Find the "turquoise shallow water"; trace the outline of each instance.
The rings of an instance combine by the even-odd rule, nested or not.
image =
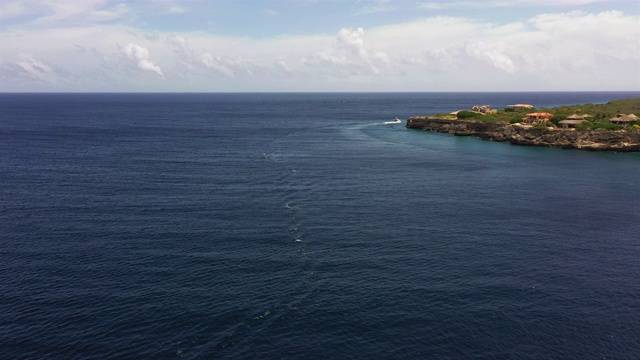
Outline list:
[[[640,350],[639,256],[640,252],[640,157],[636,154],[599,153],[518,146],[406,129],[403,124],[386,124],[389,120],[489,103],[497,107],[520,101],[546,106],[638,97],[638,93],[415,93],[401,94],[0,94],[0,297],[0,344],[6,358],[264,358],[399,358],[602,358],[633,359]]]

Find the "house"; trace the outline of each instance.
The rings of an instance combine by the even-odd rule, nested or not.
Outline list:
[[[523,123],[529,123],[534,124],[541,123],[545,123],[549,121],[553,118],[553,114],[548,113],[544,112],[534,112],[536,113],[532,113],[526,114],[526,117],[522,118]]]
[[[565,120],[559,121],[558,124],[565,128],[574,128],[586,121],[584,119],[580,120],[576,120],[566,119]]]
[[[497,110],[493,109],[492,106],[488,105],[476,105],[471,108],[471,111],[476,112],[483,114],[493,114],[497,113]]]
[[[513,105],[509,105],[505,108],[509,109],[513,109],[515,111],[519,111],[531,109],[535,108],[532,106],[534,105],[527,104],[517,104]]]
[[[587,115],[574,114],[565,118],[565,120],[560,121],[558,124],[566,128],[575,127],[585,122],[587,117],[591,117],[593,116]]]
[[[633,124],[637,122],[639,118],[634,114],[624,115],[626,114],[619,114],[615,117],[608,120],[612,123],[624,126]]]
[[[573,114],[566,117],[566,119],[573,120],[585,120],[586,117],[588,117],[588,115],[582,115],[575,113],[577,114]]]

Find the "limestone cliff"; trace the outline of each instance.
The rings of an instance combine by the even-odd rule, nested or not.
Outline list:
[[[528,145],[600,151],[640,152],[640,131],[584,130],[552,128],[541,129],[523,125],[502,123],[490,123],[433,117],[412,117],[407,120],[406,127],[416,129],[446,133],[462,136],[475,136],[482,139],[507,142],[520,145]]]

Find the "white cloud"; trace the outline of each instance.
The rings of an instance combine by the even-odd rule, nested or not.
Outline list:
[[[27,3],[23,1],[5,1],[0,4],[0,20],[4,20],[13,18],[29,14],[31,11]]]
[[[184,37],[180,35],[174,34],[170,34],[166,39],[167,43],[178,47],[183,47],[187,46],[187,39]]]
[[[467,54],[474,58],[488,63],[496,68],[512,74],[517,72],[517,67],[514,63],[513,59],[505,53],[505,51],[498,46],[496,46],[483,42],[476,42],[471,44],[467,45],[466,50]]]
[[[357,57],[361,58],[365,58],[367,53],[364,46],[364,41],[363,37],[364,33],[364,28],[350,29],[343,28],[339,32],[337,38],[337,46],[339,49],[343,49]]]
[[[381,73],[379,68],[389,65],[390,61],[388,55],[382,51],[366,48],[364,36],[365,32],[363,28],[349,29],[351,28],[343,28],[338,32],[333,45],[304,59],[304,64],[309,67],[320,71],[326,74],[339,77],[360,76],[366,74],[376,75]]]
[[[290,68],[286,61],[282,60],[277,60],[276,63],[277,68],[285,72],[286,73],[290,74],[293,72]]]
[[[603,3],[608,0],[483,0],[478,1],[431,1],[418,3],[418,8],[429,10],[458,9],[494,8],[523,7],[571,7],[591,4],[600,2]]]
[[[91,24],[112,21],[121,18],[131,12],[130,8],[124,3],[113,4],[106,0],[85,0],[81,1],[73,0],[59,0],[55,1],[41,0],[32,0],[30,1],[11,1],[1,5],[0,10],[2,10],[0,18],[9,18],[21,16],[29,16],[32,20],[28,23],[33,26],[66,26],[70,23],[77,24]]]
[[[9,73],[11,76],[46,82],[56,82],[56,75],[53,69],[43,61],[36,58],[31,54],[22,52],[14,62],[2,65],[2,69],[3,73]]]
[[[135,61],[138,68],[146,71],[150,71],[156,73],[160,78],[165,77],[164,76],[159,66],[155,65],[154,63],[149,60],[149,50],[137,44],[129,43],[123,49],[126,56],[130,59]]]
[[[202,64],[207,68],[215,70],[216,72],[230,78],[236,77],[232,69],[238,63],[232,60],[219,57],[215,57],[210,53],[203,53],[199,58]]]
[[[514,75],[529,77],[549,74],[556,86],[564,79],[582,78],[585,83],[591,78],[594,84],[599,80],[598,69],[610,75],[614,72],[638,74],[638,68],[629,64],[640,61],[640,44],[636,41],[640,35],[637,27],[638,17],[625,15],[619,12],[586,13],[582,12],[570,12],[535,16],[526,23],[514,23],[499,25],[476,22],[463,18],[434,17],[373,30],[371,37],[378,48],[388,54],[404,54],[402,62],[410,58],[413,64],[423,63],[431,70],[446,72],[453,78],[487,72],[496,77],[505,77],[505,84],[513,84],[519,80]],[[632,83],[624,80],[624,75],[607,82],[626,83],[627,89]],[[583,74],[586,69],[591,71],[587,77]],[[614,63],[618,63],[618,70],[613,70]]]
[[[200,31],[184,32],[149,31],[122,25],[102,24],[89,26],[30,28],[2,30],[1,87],[3,91],[30,86],[56,90],[52,86],[78,91],[88,88],[119,90],[135,89],[162,91],[256,91],[277,89],[281,91],[311,90],[324,91],[345,90],[434,90],[638,90],[640,54],[639,16],[613,11],[596,12],[570,11],[535,15],[529,18],[500,24],[483,22],[464,17],[431,17],[380,27],[345,27],[331,34],[249,38],[218,35]],[[131,77],[131,68],[153,76]],[[160,83],[155,76],[166,79]]]

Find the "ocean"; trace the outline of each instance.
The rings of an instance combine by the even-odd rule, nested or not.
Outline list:
[[[407,117],[458,110],[485,103],[500,108],[513,103],[531,103],[538,107],[602,102],[640,96],[640,92],[564,92],[560,93],[281,93],[195,94],[0,94],[0,358],[14,359],[638,359],[640,347],[640,154],[595,152],[519,146],[404,128]]]

